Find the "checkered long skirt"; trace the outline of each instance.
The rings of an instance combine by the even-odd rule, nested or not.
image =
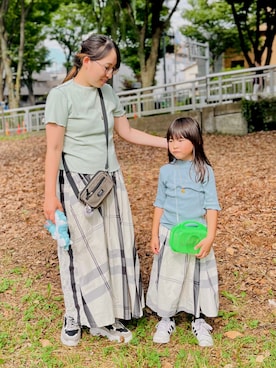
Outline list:
[[[200,260],[192,255],[183,254],[172,251],[168,243],[170,231],[163,226],[160,226],[159,236],[160,242],[160,251],[158,255],[154,255],[154,259],[147,293],[146,304],[161,317],[172,317],[177,313],[182,311],[194,315],[198,318],[201,312],[208,317],[213,317],[217,316],[219,303],[218,288],[218,275],[214,252],[212,249],[208,256]]]
[[[72,317],[83,326],[94,327],[100,327],[113,324],[116,318],[127,320],[141,317],[144,304],[144,298],[140,273],[140,265],[135,245],[133,224],[128,197],[121,170],[112,174],[116,185],[101,207],[88,216],[85,210],[85,206],[77,200],[64,172],[60,171],[58,187],[61,201],[65,209],[72,243],[69,252],[58,247],[61,283],[64,296],[65,314]],[[78,173],[71,174],[79,190],[83,189],[84,184]]]

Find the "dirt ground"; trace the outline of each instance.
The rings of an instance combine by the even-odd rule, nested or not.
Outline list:
[[[204,135],[205,150],[214,168],[221,208],[215,247],[219,272],[219,281],[221,293],[220,309],[231,310],[233,303],[229,294],[239,298],[246,294],[244,308],[241,313],[247,313],[264,322],[258,328],[266,328],[268,323],[265,316],[271,307],[269,301],[275,298],[276,260],[276,213],[275,209],[276,177],[276,131],[255,133],[242,136]],[[44,219],[42,210],[44,182],[43,170],[45,151],[45,138],[43,132],[23,139],[12,139],[0,141],[0,218],[1,222],[0,245],[0,258],[6,262],[0,262],[0,275],[2,266],[24,267],[31,277],[40,274],[42,283],[50,283],[57,293],[61,295],[55,243],[43,227]],[[160,166],[167,162],[167,154],[166,150],[131,145],[116,138],[117,153],[124,175],[129,194],[136,231],[137,245],[141,261],[142,272],[145,289],[147,288],[152,260],[149,245],[153,207],[159,170]]]

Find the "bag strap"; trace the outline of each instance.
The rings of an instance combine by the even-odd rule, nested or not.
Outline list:
[[[106,143],[107,149],[107,156],[106,160],[105,169],[107,170],[109,166],[108,165],[108,124],[106,111],[103,97],[102,92],[100,88],[98,88],[98,92],[100,97],[101,104],[103,115],[104,124],[105,128]],[[62,160],[66,175],[69,182],[77,198],[78,198],[79,192],[79,191],[73,179],[66,162],[65,159],[65,155],[63,151],[62,154]]]
[[[100,97],[100,99],[103,115],[104,124],[105,128],[106,143],[107,149],[107,156],[105,168],[107,170],[109,166],[108,165],[108,123],[106,111],[103,97],[102,92],[100,88],[98,88],[98,92]]]
[[[62,160],[66,175],[69,182],[77,198],[78,198],[79,192],[79,191],[75,183],[75,182],[72,177],[71,173],[68,168],[67,164],[65,160],[65,155],[63,151],[62,154]]]

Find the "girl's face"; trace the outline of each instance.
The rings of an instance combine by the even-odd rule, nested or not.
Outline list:
[[[91,60],[88,56],[83,59],[83,63],[81,68],[75,78],[76,82],[84,86],[94,87],[99,88],[103,86],[108,80],[112,78],[114,71],[115,73],[115,68],[117,61],[117,56],[116,52],[113,48],[105,57],[99,60],[95,61]]]
[[[176,159],[188,161],[189,160],[193,160],[193,145],[191,141],[183,137],[179,137],[181,138],[171,138],[168,143],[168,147],[170,152]]]

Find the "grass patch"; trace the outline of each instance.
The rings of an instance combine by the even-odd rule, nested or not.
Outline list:
[[[274,367],[276,356],[276,334],[274,329],[266,330],[266,335],[254,334],[255,330],[261,325],[258,319],[238,320],[238,314],[233,312],[221,311],[218,318],[223,326],[219,331],[215,331],[213,335],[215,344],[213,348],[207,349],[200,348],[191,332],[189,321],[181,316],[177,318],[177,326],[176,331],[172,336],[170,344],[162,345],[153,344],[152,337],[158,319],[153,316],[147,316],[129,323],[128,327],[133,330],[134,337],[131,343],[125,345],[109,342],[104,338],[90,336],[88,330],[84,330],[81,342],[77,348],[69,348],[62,346],[59,339],[63,308],[61,295],[53,295],[51,285],[38,288],[39,277],[29,278],[18,270],[6,274],[1,281],[1,306],[0,361],[0,367],[64,368],[103,367],[130,368],[195,367],[220,368],[225,366],[250,368],[256,367],[258,360],[262,360],[261,367],[270,368]],[[242,332],[241,337],[232,340],[225,337],[223,332],[235,329]],[[19,300],[15,297],[20,292],[22,296]]]

